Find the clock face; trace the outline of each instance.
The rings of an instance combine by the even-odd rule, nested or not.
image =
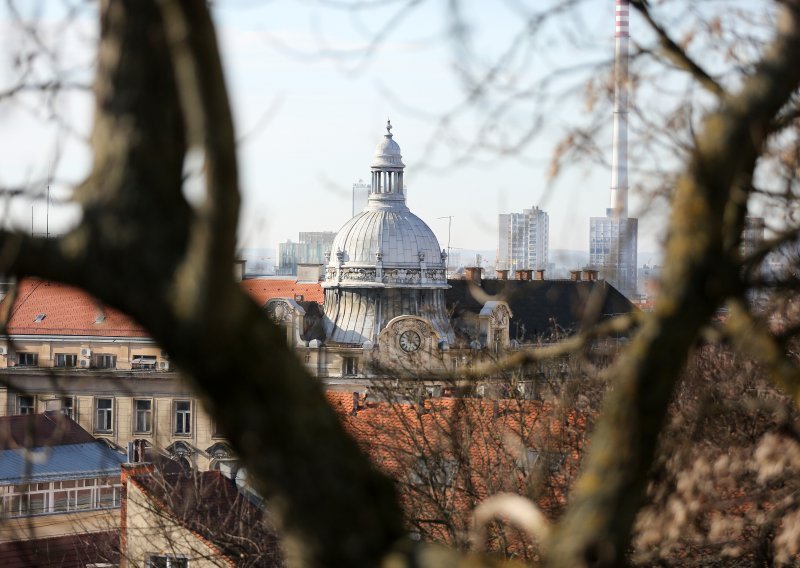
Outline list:
[[[407,352],[411,352],[415,351],[420,347],[421,341],[420,335],[411,330],[407,330],[399,336],[399,344],[402,349]]]

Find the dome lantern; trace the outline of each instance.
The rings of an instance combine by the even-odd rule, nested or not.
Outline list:
[[[398,143],[393,139],[391,122],[387,119],[386,128],[387,132],[377,146],[371,165],[371,181],[370,198],[381,196],[403,197],[403,170],[405,166],[402,161],[402,155]]]

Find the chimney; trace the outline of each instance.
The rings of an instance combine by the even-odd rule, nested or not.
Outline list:
[[[473,282],[480,283],[482,278],[482,268],[476,266],[474,267],[465,267],[464,272],[465,270],[465,279]]]
[[[359,404],[359,394],[357,391],[353,391],[352,394],[352,409],[349,415],[354,417],[357,416]]]
[[[246,271],[246,259],[234,259],[234,277],[235,281],[240,282],[244,279]]]
[[[508,278],[508,272],[510,272],[506,269],[497,269],[496,272],[496,276],[498,280],[507,280]]]
[[[424,393],[420,390],[417,397],[417,414],[421,415],[426,413],[425,404],[425,398]]]
[[[591,269],[583,270],[584,278],[582,278],[586,281],[597,281],[598,279],[598,270]]]
[[[534,272],[530,269],[517,269],[515,273],[516,280],[523,281],[528,281],[532,280],[532,274]]]
[[[316,283],[324,279],[324,265],[317,263],[297,263],[297,275],[296,282],[301,282]]]
[[[629,33],[629,0],[617,0],[615,12],[615,51],[614,84],[615,90],[613,116],[611,203],[614,219],[627,219],[628,213],[627,146],[628,94],[628,55]]]
[[[544,276],[545,270],[543,269],[539,269],[535,271],[535,279],[538,280],[545,280]]]
[[[580,281],[581,279],[582,271],[580,270],[571,270],[570,273],[570,279],[573,281]]]

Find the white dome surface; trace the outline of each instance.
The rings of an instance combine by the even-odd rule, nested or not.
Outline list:
[[[384,267],[418,267],[422,259],[430,267],[443,267],[438,240],[428,225],[404,206],[391,209],[373,209],[368,206],[366,210],[354,217],[341,228],[333,242],[329,266],[337,266],[339,262],[336,253],[341,250],[343,265],[376,266],[379,252]]]

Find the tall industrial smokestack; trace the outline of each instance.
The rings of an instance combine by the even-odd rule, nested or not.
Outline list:
[[[612,157],[611,200],[612,216],[618,219],[626,219],[628,215],[627,139],[628,101],[628,53],[629,31],[629,5],[628,0],[616,0],[615,19],[615,60],[614,83],[615,89]]]
[[[628,217],[627,127],[628,113],[628,84],[629,0],[615,0],[615,47],[613,136],[610,204],[604,217],[590,217],[590,267],[600,270],[604,278],[630,299],[637,296],[638,219]]]

